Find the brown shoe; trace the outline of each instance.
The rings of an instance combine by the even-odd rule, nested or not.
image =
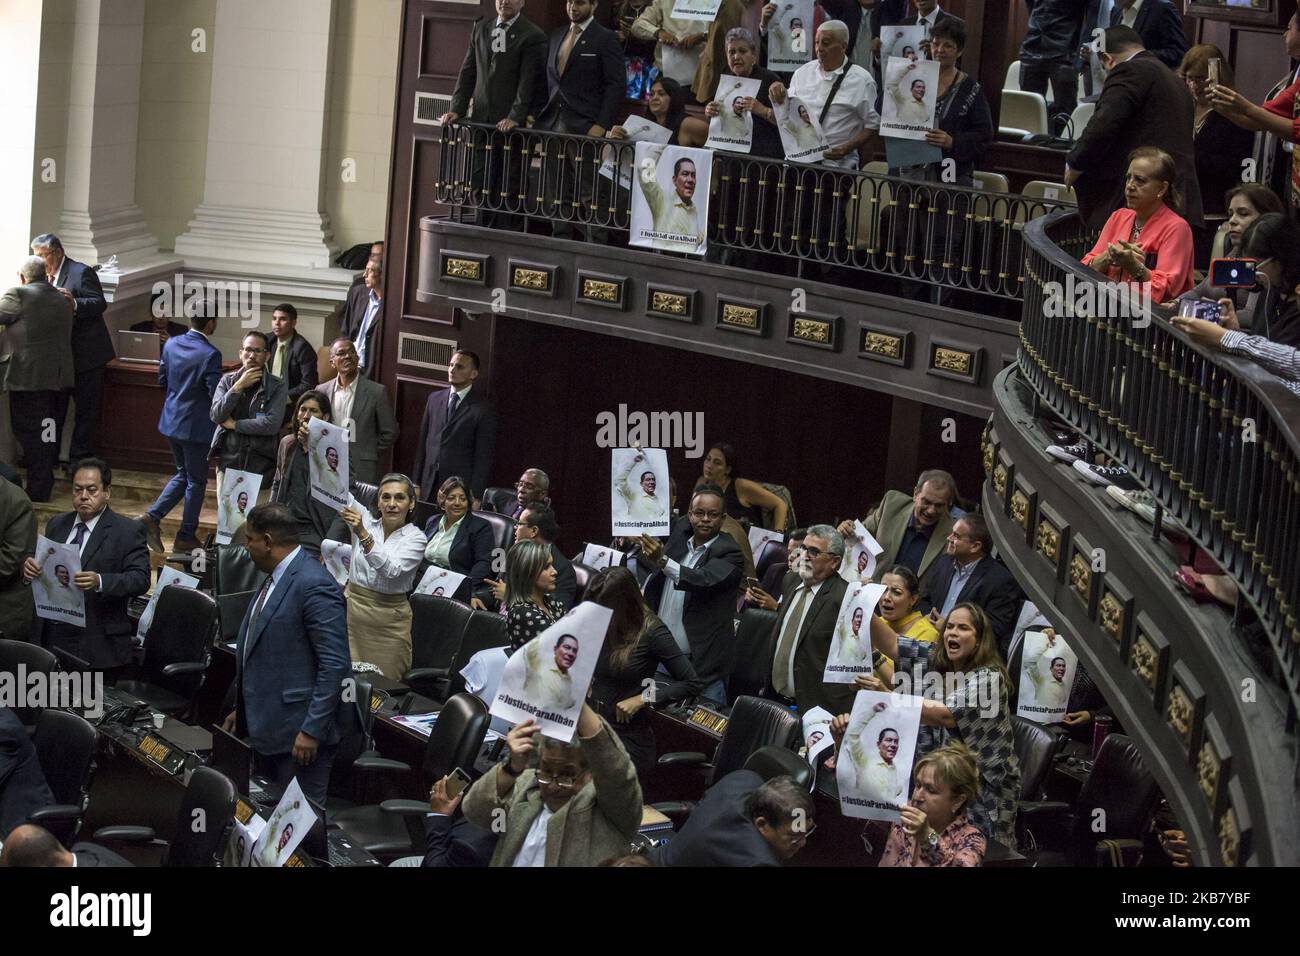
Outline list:
[[[147,513],[145,513],[138,519],[144,528],[148,545],[151,550],[158,552],[164,552],[164,547],[161,536],[160,526],[157,520]]]
[[[203,550],[203,544],[196,538],[192,536],[187,536],[183,537],[178,535],[174,541],[172,549],[173,553],[180,553],[189,554],[196,550]]]

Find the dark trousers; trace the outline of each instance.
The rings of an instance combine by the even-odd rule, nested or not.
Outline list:
[[[160,523],[183,497],[185,503],[179,537],[196,536],[205,494],[208,472],[208,442],[183,442],[168,438],[177,470],[147,513]]]
[[[105,367],[76,372],[75,387],[58,393],[58,402],[55,413],[59,439],[56,449],[61,449],[64,424],[67,414],[69,399],[75,399],[75,417],[68,461],[72,467],[79,461],[95,454],[95,438],[99,422],[99,411],[102,398]]]
[[[1066,124],[1063,119],[1057,120],[1060,113],[1069,116],[1077,106],[1078,76],[1070,63],[1056,63],[1047,62],[1033,64],[1021,63],[1020,86],[1023,91],[1036,93],[1047,97],[1049,79],[1056,98],[1048,102],[1049,127],[1054,134],[1059,134]]]
[[[323,806],[326,801],[330,773],[338,748],[338,744],[318,747],[316,758],[313,763],[305,767],[296,763],[291,752],[274,755],[255,754],[256,771],[265,777],[282,791],[287,788],[292,780],[296,777],[305,795],[310,799]]]
[[[27,465],[27,493],[32,502],[49,502],[54,480],[54,469],[58,455],[57,433],[58,407],[61,392],[52,390],[37,391],[10,391],[9,402],[12,430],[23,451]],[[46,430],[51,423],[56,426],[49,434]]]

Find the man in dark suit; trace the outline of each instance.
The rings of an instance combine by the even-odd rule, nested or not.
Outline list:
[[[334,579],[317,558],[298,547],[296,522],[285,505],[266,504],[250,509],[246,521],[247,547],[254,564],[268,575],[242,622],[236,645],[236,710],[227,716],[223,728],[249,740],[261,771],[281,788],[296,776],[306,796],[324,805],[330,770],[341,734],[337,720],[344,680],[351,674],[344,598]]]
[[[197,532],[205,495],[208,472],[208,453],[216,426],[210,416],[212,400],[222,375],[221,353],[207,338],[215,331],[216,319],[197,314],[191,317],[191,330],[184,335],[169,339],[162,351],[158,374],[159,382],[166,394],[157,430],[169,443],[177,470],[152,505],[140,518],[151,549],[163,552],[160,523],[183,497],[185,503],[181,525],[177,535],[178,550],[191,550],[198,545]]]
[[[4,843],[10,832],[27,821],[31,814],[44,807],[53,805],[55,801],[46,780],[30,737],[16,713],[8,707],[0,707],[0,843]]]
[[[44,533],[49,540],[79,547],[82,570],[75,575],[74,585],[85,594],[85,628],[42,619],[42,642],[47,648],[65,651],[94,669],[110,671],[129,663],[135,623],[126,613],[130,598],[146,593],[150,585],[150,562],[142,523],[115,512],[110,508],[112,472],[106,462],[91,457],[76,464],[73,479],[73,512],[59,515],[49,520]],[[34,556],[24,562],[24,577],[30,582],[42,571]]]
[[[29,637],[34,608],[31,591],[22,576],[22,566],[27,555],[34,553],[37,533],[37,523],[33,506],[21,488],[11,480],[0,480],[0,638],[25,640]]]
[[[577,598],[577,581],[572,562],[562,554],[556,543],[560,530],[553,510],[545,504],[530,504],[522,513],[515,528],[514,543],[524,540],[535,540],[550,546],[553,561],[556,573],[556,583],[553,596],[562,603],[567,612],[575,606]]]
[[[621,46],[615,33],[597,22],[594,16],[596,5],[592,0],[566,0],[566,11],[570,22],[568,27],[558,28],[551,34],[546,59],[547,82],[543,106],[538,113],[534,128],[556,132],[603,137],[614,121],[615,111],[624,99],[626,92],[626,73]],[[542,194],[547,198],[555,235],[564,235],[571,229],[567,219],[572,208],[575,181],[582,180],[582,194],[576,198],[584,205],[590,205],[593,177],[589,172],[580,176],[575,150],[571,147],[563,153],[558,147],[550,147],[546,164],[548,175]]]
[[[1010,572],[990,554],[992,542],[984,516],[972,513],[957,519],[947,540],[946,553],[938,559],[922,586],[917,610],[930,615],[935,624],[959,603],[972,602],[983,608],[990,620],[1005,658],[1023,600],[1023,594]]]
[[[766,781],[754,771],[742,769],[728,774],[709,788],[680,831],[666,844],[655,849],[651,855],[659,866],[729,867],[779,866],[793,857],[804,845],[814,825],[814,801],[810,794],[796,785],[790,776],[778,776]]]
[[[350,340],[355,344],[358,355],[360,376],[370,378],[377,360],[377,351],[382,339],[376,334],[383,320],[383,261],[373,257],[367,262],[362,285],[354,286],[349,293],[340,327],[339,336]]]
[[[97,867],[128,867],[133,865],[129,861],[104,847],[95,844],[81,842],[74,844],[70,850],[65,849],[54,835],[38,825],[24,824],[14,829],[4,841],[3,850],[0,854],[0,867],[18,868]]]
[[[705,686],[702,696],[725,703],[726,699],[725,683],[733,667],[734,623],[738,587],[743,574],[743,556],[733,537],[719,530],[726,510],[722,493],[714,484],[701,484],[693,492],[687,517],[676,521],[665,544],[645,534],[639,540],[646,565],[656,569],[647,580],[644,591],[647,603],[668,626],[681,649],[689,653],[697,674]]]
[[[379,454],[395,442],[399,433],[399,426],[384,386],[359,375],[357,350],[352,340],[341,338],[332,343],[330,361],[337,373],[336,377],[326,382],[320,389],[331,402],[332,421],[349,430],[350,480],[374,484],[379,478],[378,462]]]
[[[316,387],[318,380],[316,352],[305,337],[296,332],[297,314],[296,307],[289,303],[281,303],[273,310],[268,367],[271,374],[286,381],[288,388],[286,406],[286,422],[299,397],[308,390]]]
[[[60,239],[54,234],[42,234],[32,240],[31,251],[44,260],[48,280],[65,295],[75,308],[71,342],[75,363],[75,385],[61,393],[57,401],[55,418],[58,430],[56,449],[62,448],[62,435],[69,399],[76,398],[75,420],[69,454],[71,464],[94,454],[105,367],[115,356],[112,340],[103,318],[107,305],[97,274],[93,268],[66,257]]]
[[[523,512],[533,504],[550,505],[549,490],[549,477],[541,469],[527,468],[521,475],[515,484],[515,494],[512,498],[506,489],[495,489],[493,495],[485,495],[483,499],[484,508],[512,518],[517,521],[521,519]]]
[[[1124,188],[1129,154],[1138,147],[1150,146],[1162,149],[1173,157],[1184,201],[1183,218],[1195,229],[1202,225],[1202,203],[1195,170],[1193,142],[1194,101],[1183,80],[1143,47],[1140,37],[1131,28],[1119,26],[1105,30],[1104,51],[1099,56],[1108,75],[1094,114],[1067,157],[1065,183],[1075,188],[1082,217],[1093,230],[1101,230],[1111,213],[1124,205]]]
[[[856,690],[852,684],[824,683],[823,677],[847,583],[838,573],[845,547],[843,537],[830,525],[813,525],[807,530],[800,555],[795,562],[796,574],[787,576],[783,583],[779,614],[772,632],[772,645],[775,649],[771,677],[772,687],[781,698],[797,703],[801,712],[819,706],[834,714],[850,711]],[[869,643],[869,638],[865,633],[861,638]]]
[[[1126,26],[1131,28],[1140,36],[1144,48],[1171,69],[1177,69],[1188,48],[1188,43],[1181,14],[1176,5],[1169,0],[1115,0],[1110,15],[1109,26]]]
[[[74,359],[70,341],[73,325],[73,307],[47,280],[44,260],[31,256],[18,271],[22,285],[9,289],[0,300],[0,324],[3,328],[1,386],[8,391],[12,430],[27,459],[27,490],[32,502],[49,502],[59,446],[51,424],[59,421],[59,402],[64,389],[74,383]]]
[[[492,136],[491,145],[498,151],[506,145],[504,134],[525,123],[535,100],[545,81],[544,66],[547,44],[545,33],[521,14],[525,0],[495,0],[496,18],[482,18],[475,23],[453,95],[451,109],[439,119],[445,126],[467,115],[475,123],[495,125],[499,135]],[[487,164],[487,150],[475,150],[471,180],[476,191],[485,188],[491,196],[488,206],[497,201],[501,185],[502,163]],[[482,210],[477,220],[484,225],[516,229],[518,218]],[[512,182],[504,189],[509,195],[521,192],[523,167],[517,165],[512,171]]]
[[[439,486],[448,477],[459,476],[470,484],[474,508],[478,510],[494,458],[496,435],[496,408],[473,388],[480,371],[480,360],[475,352],[459,349],[452,357],[448,370],[449,389],[434,390],[428,398],[421,425],[413,474],[419,486],[421,499],[433,500]]]

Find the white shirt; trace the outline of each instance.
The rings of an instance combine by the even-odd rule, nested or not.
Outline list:
[[[941,8],[937,3],[935,7],[928,16],[918,15],[915,25],[922,25],[926,28],[924,34],[925,38],[928,39],[930,34],[941,11]]]
[[[361,536],[353,532],[353,555],[349,575],[350,582],[377,592],[388,594],[404,594],[414,587],[416,571],[423,557],[427,540],[423,532],[413,524],[402,525],[386,539],[381,520],[375,518],[353,497],[349,495],[349,506],[362,514],[364,528],[373,538],[372,549],[367,553],[359,541]]]
[[[1120,24],[1126,26],[1133,27],[1142,6],[1144,0],[1137,0],[1128,8],[1122,12]]]
[[[523,843],[513,862],[511,867],[543,867],[545,863],[545,856],[547,837],[547,827],[554,813],[544,805],[542,809],[531,825]]]
[[[351,417],[351,412],[355,397],[357,381],[361,377],[358,375],[349,386],[345,386],[340,378],[336,378],[336,385],[331,403],[332,415],[332,421],[344,427]]]
[[[366,312],[356,338],[355,347],[358,353],[358,365],[363,368],[367,367],[367,346],[369,330],[376,319],[377,313],[381,305],[381,299],[375,290],[371,290],[369,295]]]
[[[680,564],[672,558],[668,560],[663,570],[669,581],[665,584],[659,608],[659,618],[669,627],[679,648],[686,654],[690,655],[690,645],[682,618],[686,592],[674,586],[680,579],[681,567],[693,568],[706,559],[709,546],[718,539],[717,535],[697,548],[694,544],[694,536],[687,539],[688,551],[684,561]]]
[[[821,581],[811,585],[805,585],[801,583],[800,588],[808,587],[810,592],[805,600],[802,614],[795,621],[793,611],[800,598],[799,588],[791,596],[791,613],[787,615],[786,620],[778,639],[776,646],[778,654],[787,633],[793,627],[793,642],[789,655],[787,681],[787,686],[792,692],[795,686],[794,665],[798,644],[798,636],[801,631],[805,619],[818,591],[825,581]]]
[[[101,509],[97,514],[87,521],[84,522],[86,529],[79,550],[79,556],[84,553],[84,549],[100,518],[103,514],[105,509]],[[75,517],[73,525],[64,544],[70,544],[74,541],[77,523],[82,521],[79,515]]]
[[[832,146],[844,144],[859,135],[864,128],[879,130],[880,118],[875,108],[877,89],[875,81],[868,71],[857,65],[844,62],[835,72],[825,73],[816,59],[800,67],[794,72],[789,87],[789,92],[804,102],[812,116],[819,116],[839,73],[847,67],[848,71],[821,125],[825,141]],[[854,150],[839,160],[823,159],[822,164],[848,169],[858,169],[858,153]]]

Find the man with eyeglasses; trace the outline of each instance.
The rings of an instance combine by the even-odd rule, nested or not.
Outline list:
[[[218,458],[218,498],[220,498],[225,469],[229,467],[262,474],[267,489],[275,468],[280,426],[284,419],[288,389],[286,381],[267,372],[265,367],[269,356],[269,341],[264,333],[254,330],[245,334],[240,351],[241,368],[223,375],[217,387],[210,411],[210,418],[218,427],[213,437],[210,453]],[[186,551],[201,546],[196,542],[185,542]],[[182,544],[178,535],[177,548]]]
[[[379,455],[397,441],[400,428],[384,385],[361,376],[356,345],[347,337],[340,337],[331,344],[330,363],[337,374],[320,388],[330,402],[333,422],[347,429],[350,455],[348,480],[375,484],[380,474]]]
[[[775,650],[771,672],[771,687],[782,701],[797,704],[801,713],[817,706],[836,714],[851,708],[856,689],[850,684],[827,684],[823,677],[847,583],[838,573],[845,547],[843,536],[831,525],[820,524],[809,527],[794,560],[794,574],[786,576],[783,582],[779,616],[773,625],[772,637]]]
[[[958,517],[946,538],[946,551],[936,561],[922,585],[917,610],[929,615],[931,621],[936,624],[961,602],[972,602],[983,608],[990,620],[1002,651],[1005,657],[1024,597],[1011,572],[990,555],[992,541],[984,516],[972,513]]]
[[[741,769],[726,775],[708,790],[678,834],[651,854],[660,866],[723,867],[780,866],[799,852],[815,830],[813,797],[788,775],[777,776],[765,781],[752,770]]]
[[[725,682],[732,667],[736,597],[744,568],[743,554],[732,536],[720,530],[725,513],[723,492],[715,485],[703,483],[694,490],[686,518],[678,518],[665,544],[645,534],[638,538],[646,564],[654,570],[644,586],[645,599],[671,631],[679,647],[689,655],[697,673],[706,686],[701,696],[720,702],[726,702]]]
[[[606,859],[624,855],[640,824],[642,813],[642,792],[633,765],[613,729],[584,702],[579,716],[574,739],[568,744],[540,735],[540,725],[528,720],[514,726],[505,739],[509,758],[481,777],[468,789],[462,808],[466,820],[500,834],[490,867],[594,866]]]
[[[908,566],[922,578],[943,550],[954,519],[951,513],[958,497],[954,478],[946,471],[931,468],[920,475],[911,496],[895,490],[889,490],[874,511],[862,520],[864,527],[884,549],[878,560],[874,581],[879,582],[887,569],[896,564]],[[852,535],[853,521],[842,521],[838,529],[842,535]]]
[[[518,521],[522,520],[523,512],[533,504],[550,505],[549,490],[549,478],[546,473],[536,468],[526,468],[514,485],[515,495],[514,499],[507,498],[505,489],[494,489],[494,495],[484,495],[484,507],[506,515]]]

